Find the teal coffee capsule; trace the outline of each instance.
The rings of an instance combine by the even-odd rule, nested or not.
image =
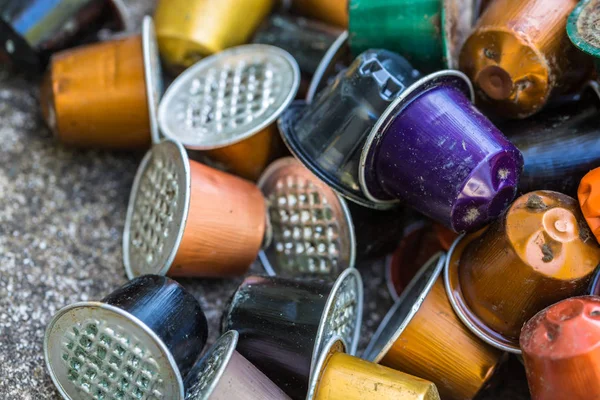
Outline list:
[[[478,0],[349,0],[349,34],[350,48],[354,54],[359,54],[368,49],[375,48],[382,48],[396,52],[404,56],[418,69],[424,72],[429,72],[445,68],[456,69],[458,55],[464,42],[472,27],[477,14]]]

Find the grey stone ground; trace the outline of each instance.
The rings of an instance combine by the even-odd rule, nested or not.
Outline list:
[[[0,78],[0,399],[55,399],[59,398],[46,372],[43,357],[42,344],[45,327],[52,315],[63,306],[78,301],[99,299],[126,281],[121,256],[121,237],[129,191],[141,154],[73,150],[55,143],[41,120],[37,99],[37,84],[18,76],[3,74]],[[241,280],[181,280],[201,302],[211,324],[210,343],[218,336],[217,324],[226,301]],[[360,267],[366,284],[365,321],[363,330],[362,349],[391,302],[382,280],[383,272],[382,262]],[[527,399],[527,390],[521,365],[513,358],[496,379],[496,388],[485,392],[483,399]],[[152,12],[153,0],[129,0],[137,23],[144,13]]]

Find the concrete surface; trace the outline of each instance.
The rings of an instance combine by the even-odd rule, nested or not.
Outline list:
[[[96,151],[83,151],[66,148],[56,143],[41,119],[37,99],[37,82],[4,73],[0,77],[0,399],[56,399],[60,398],[47,374],[44,362],[42,344],[45,327],[52,315],[63,306],[79,301],[100,299],[126,281],[121,254],[121,237],[130,187],[141,154],[115,153]],[[366,286],[365,319],[361,349],[364,345],[392,302],[383,283],[383,267],[380,261],[361,268]],[[218,323],[224,305],[240,280],[180,280],[201,302],[211,324],[210,343],[218,336]],[[496,388],[483,394],[484,399],[527,399],[527,390],[521,365],[513,358],[495,380]],[[137,25],[143,15],[152,10],[152,0],[129,0]]]

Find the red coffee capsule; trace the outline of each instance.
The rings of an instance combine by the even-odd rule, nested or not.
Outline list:
[[[530,392],[533,400],[587,400],[600,398],[600,296],[582,296],[564,300],[541,311],[525,324],[521,332],[520,339]]]

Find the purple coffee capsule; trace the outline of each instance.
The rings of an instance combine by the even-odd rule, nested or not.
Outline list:
[[[386,208],[386,204],[374,202],[365,197],[359,185],[358,169],[363,144],[380,117],[395,99],[419,78],[419,73],[401,56],[385,50],[368,50],[357,57],[347,69],[339,73],[333,82],[323,89],[309,105],[301,101],[293,103],[279,119],[279,127],[283,138],[290,151],[318,177],[343,196],[356,203],[370,208]]]
[[[503,212],[515,197],[519,177],[523,167],[523,157],[517,148],[472,104],[473,88],[467,77],[459,71],[445,70],[428,75],[403,92],[379,119],[366,142],[361,155],[359,178],[361,187],[366,197],[374,203],[386,205],[402,201],[420,212],[458,232],[478,230]]]

